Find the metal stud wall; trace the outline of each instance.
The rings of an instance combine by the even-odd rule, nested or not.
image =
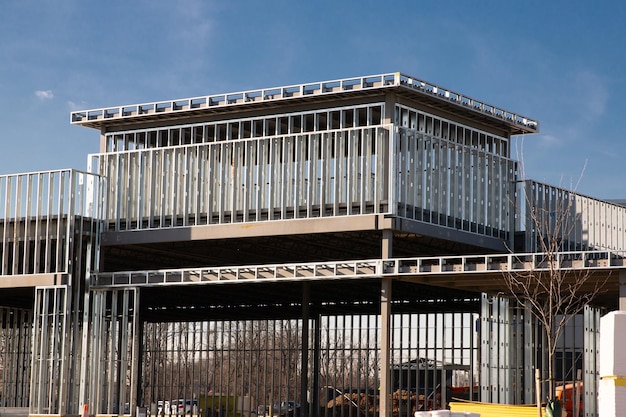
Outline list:
[[[281,400],[299,400],[302,369],[302,353],[300,348],[302,339],[302,326],[300,320],[259,320],[255,321],[231,321],[148,323],[144,324],[142,380],[143,396],[140,400],[143,404],[157,406],[161,400],[165,414],[177,414],[174,402],[179,399],[194,399],[207,416],[223,415],[225,408],[229,415],[234,412],[247,415],[259,405],[272,404]]]
[[[391,126],[372,128],[358,126],[381,126],[383,105],[376,104],[304,113],[297,113],[171,128],[108,133],[106,137],[107,153],[92,156],[90,169],[109,178],[114,187],[110,187],[108,215],[110,230],[128,230],[152,228],[393,212],[399,216],[508,240],[513,219],[509,217],[516,163],[508,158],[509,140],[404,106],[396,106],[396,123],[404,127],[395,131]],[[389,144],[390,130],[394,132],[393,146]],[[388,171],[389,166],[394,166],[394,174]]]
[[[301,401],[303,387],[312,406],[319,403],[321,415],[332,416],[372,415],[376,406],[380,361],[380,317],[371,315],[321,316],[308,322],[305,344],[303,322],[299,320],[259,320],[145,323],[140,326],[137,316],[138,302],[136,289],[112,290],[93,290],[92,319],[90,397],[99,413],[129,414],[135,405],[143,405],[155,412],[169,404],[171,414],[173,405],[179,399],[195,400],[199,409],[215,417],[225,410],[248,412],[262,405],[272,406],[283,401]],[[479,398],[484,401],[518,404],[534,402],[534,368],[541,368],[546,358],[535,353],[542,351],[542,332],[528,313],[510,306],[506,298],[483,296],[481,313],[396,314],[392,316],[390,350],[394,414],[409,417],[417,410],[443,408],[454,397]],[[586,308],[584,316],[574,317],[559,342],[555,364],[557,384],[571,381],[579,368],[582,372],[585,386],[584,403],[588,413],[595,411],[595,400],[599,309]]]
[[[396,148],[397,194],[399,205],[398,215],[404,217],[475,233],[507,239],[512,225],[509,217],[511,197],[511,185],[514,181],[516,164],[513,160],[450,140],[424,134],[412,129],[399,129]]]
[[[535,369],[541,370],[542,392],[547,395],[549,389],[547,364],[548,356],[545,350],[545,331],[528,311],[513,306],[513,301],[506,298],[490,296],[483,294],[482,299],[480,332],[481,342],[481,369],[480,373],[481,401],[514,404],[530,404],[536,401],[535,392]],[[571,317],[562,329],[562,333],[557,343],[554,360],[554,370],[555,386],[563,385],[577,381],[583,381],[584,391],[580,391],[585,416],[594,417],[597,403],[599,334],[598,332],[601,309],[586,306],[582,314]]]
[[[85,288],[84,282],[89,266],[95,264],[100,222],[101,193],[104,179],[90,174],[72,170],[62,170],[0,176],[0,279],[10,280],[22,279],[20,286],[35,286],[32,308],[32,365],[24,368],[29,370],[29,391],[6,393],[5,402],[22,406],[27,405],[21,398],[27,393],[30,397],[29,406],[32,413],[77,413],[79,405],[78,388],[80,369],[82,300]],[[24,383],[25,373],[22,369],[14,375]],[[16,333],[16,343],[24,342],[26,336]],[[15,332],[20,330],[9,325],[6,331]],[[12,380],[8,376],[4,382]]]
[[[416,410],[444,409],[454,396],[469,399],[478,399],[478,380],[480,371],[477,367],[478,353],[478,336],[476,323],[479,315],[469,312],[448,313],[410,314],[393,316],[392,356],[393,392],[406,391],[412,394],[405,403],[399,402],[399,416],[411,417]]]
[[[174,147],[184,145],[267,137],[291,135],[361,127],[381,126],[384,109],[384,103],[370,103],[363,105],[324,108],[316,111],[271,114],[253,118],[238,118],[213,122],[177,125],[157,128],[116,131],[106,133],[104,153],[112,153],[151,148]]]
[[[0,275],[40,274],[61,273],[72,274],[71,266],[72,262],[82,262],[82,257],[78,256],[86,249],[81,246],[83,236],[96,239],[95,231],[99,220],[100,195],[103,179],[89,174],[71,170],[63,170],[0,176]]]
[[[249,139],[96,155],[94,166],[113,185],[109,188],[107,217],[111,228],[121,230],[303,218],[381,213],[389,211],[386,191],[388,176],[385,165],[389,144],[388,129],[383,127],[348,129],[306,134]]]
[[[30,411],[31,414],[63,414],[67,412],[67,405],[68,392],[73,389],[72,384],[77,383],[68,374],[69,370],[68,355],[72,343],[70,326],[71,322],[69,303],[72,301],[67,286],[57,286],[55,287],[39,287],[36,292],[36,302],[34,311],[33,346]]]
[[[33,319],[31,310],[8,308],[0,308],[0,407],[28,407],[30,388],[31,354],[32,332]]]
[[[132,289],[107,291],[95,290],[91,292],[91,328],[89,340],[90,352],[88,359],[89,377],[87,382],[90,402],[90,410],[96,414],[106,414],[127,415],[131,413],[130,405],[136,405],[138,377],[138,364],[140,335],[138,315],[138,290]]]
[[[584,390],[582,394],[583,395],[584,417],[596,417],[598,406],[598,386],[601,348],[600,350],[600,319],[603,314],[602,309],[586,306],[583,311],[583,331],[584,345],[581,351],[583,355],[583,366],[582,373]]]
[[[539,243],[539,238],[555,235],[562,247],[553,249],[565,251],[578,250],[608,249],[622,252],[626,250],[626,207],[608,202],[581,195],[569,190],[533,181],[524,181],[518,190],[521,212],[518,217],[525,221],[519,225],[517,230],[524,231],[526,238],[526,251],[540,251],[544,250]]]
[[[486,131],[470,127],[459,122],[440,117],[424,111],[403,105],[396,105],[395,112],[395,123],[399,128],[403,128],[414,131],[429,136],[433,136],[453,142],[453,143],[503,157],[510,158],[509,145],[509,139]]]
[[[181,398],[197,401],[199,410],[209,416],[223,415],[224,411],[246,415],[260,406],[272,407],[279,414],[280,402],[293,401],[308,406],[301,398],[303,380],[311,414],[317,405],[321,416],[372,416],[376,414],[379,379],[380,317],[373,315],[320,316],[309,321],[306,346],[303,352],[303,322],[299,320],[270,320],[148,323],[143,326],[142,387],[143,397],[138,400],[154,412],[176,413],[172,405]],[[416,410],[444,408],[453,395],[475,397],[478,369],[473,368],[477,357],[475,314],[405,314],[392,316],[392,343],[391,347],[394,415],[411,417]],[[318,392],[313,391],[314,386],[320,387]]]
[[[484,293],[482,297],[481,320],[481,342],[480,346],[481,350],[480,397],[482,401],[509,404],[513,404],[513,393],[511,389],[513,380],[512,348],[511,342],[512,326],[512,312],[509,306],[509,299],[488,296]]]

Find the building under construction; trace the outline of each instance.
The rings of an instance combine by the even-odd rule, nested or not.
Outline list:
[[[505,274],[542,271],[554,267],[565,273],[588,272],[603,283],[603,292],[572,319],[561,338],[554,364],[560,382],[582,381],[584,416],[596,416],[599,316],[620,306],[620,280],[625,279],[626,207],[520,177],[519,162],[511,157],[513,136],[537,133],[540,125],[535,120],[401,73],[377,75],[73,112],[70,123],[99,131],[99,153],[89,155],[86,171],[64,170],[0,176],[0,390],[0,408],[32,415],[79,415],[87,409],[90,415],[190,414],[211,417],[291,416],[316,417],[412,416],[416,410],[442,409],[455,397],[508,404],[535,403],[535,369],[547,370],[543,332],[531,314],[508,297]],[[547,257],[540,236],[560,234],[557,257]],[[552,220],[567,212],[567,226],[558,229]]]

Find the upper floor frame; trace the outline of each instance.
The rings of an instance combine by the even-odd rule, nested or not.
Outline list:
[[[524,231],[523,249],[530,250],[537,246],[537,231],[524,216],[543,204],[546,196],[531,195],[530,188],[518,187],[517,164],[510,157],[510,135],[537,132],[539,124],[534,120],[401,73],[376,75],[160,102],[72,112],[72,123],[101,130],[101,153],[91,155],[88,170],[110,179],[105,215],[110,232],[269,221],[364,216],[392,216],[502,240],[509,247],[514,247],[513,234]],[[562,249],[624,248],[617,235],[622,228],[622,208],[607,203],[618,224],[610,234],[590,229],[611,229],[608,225],[591,224],[587,209],[578,208],[577,216],[585,216],[591,228],[574,227]],[[555,189],[559,195],[570,195]]]

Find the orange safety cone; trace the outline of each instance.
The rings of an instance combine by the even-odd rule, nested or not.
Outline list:
[[[88,406],[88,404],[84,404],[83,407],[83,409],[81,417],[89,417]]]

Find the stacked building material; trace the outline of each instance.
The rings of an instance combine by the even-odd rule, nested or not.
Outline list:
[[[626,353],[623,348],[626,343],[626,311],[613,311],[601,318],[600,344],[601,348],[600,363],[599,406],[599,415],[606,417],[611,417],[622,415],[626,408]],[[618,415],[618,410],[622,413]]]

